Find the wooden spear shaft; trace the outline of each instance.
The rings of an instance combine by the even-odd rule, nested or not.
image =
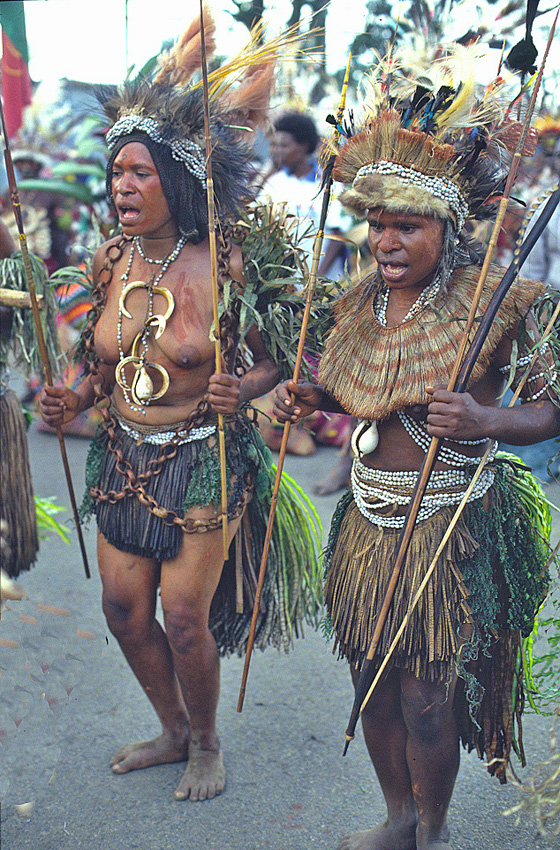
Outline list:
[[[214,335],[215,367],[216,374],[220,374],[222,370],[221,343],[220,339],[219,306],[216,236],[215,230],[216,224],[214,194],[212,174],[209,105],[208,76],[205,37],[203,0],[200,0],[200,27],[205,129],[207,180],[206,178],[208,218],[208,231],[210,251]],[[222,536],[224,561],[228,556],[228,502],[224,419],[223,414],[218,413],[218,429],[221,487]]]
[[[353,739],[362,699],[361,693],[366,689],[365,680],[370,674],[374,657],[387,617],[412,535],[418,513],[428,481],[435,465],[441,442],[439,438],[433,437],[421,467],[414,491],[405,516],[405,523],[398,540],[393,567],[385,592],[359,681],[356,688],[356,696],[345,736],[343,755],[347,752],[349,743]],[[453,390],[461,367],[493,254],[506,211],[511,190],[517,174],[526,137],[530,126],[530,122],[548,54],[550,50],[558,16],[558,11],[553,22],[537,78],[528,107],[519,141],[517,145],[496,217],[483,264],[448,386],[447,390]]]
[[[53,386],[52,374],[46,346],[32,270],[24,227],[18,190],[9,145],[3,105],[0,100],[0,110],[4,143],[4,157],[10,190],[12,206],[18,230],[20,247],[36,332],[45,375],[45,381],[48,386]],[[61,426],[57,426],[56,430],[73,514],[85,572],[87,578],[91,577],[78,511],[63,434]]]
[[[291,423],[288,419],[284,425],[267,526],[257,585],[242,677],[237,707],[238,712],[242,711],[254,641],[263,585],[275,518],[278,498]],[[313,301],[313,297],[324,236],[324,230],[333,180],[332,171],[325,185],[318,229],[314,242],[312,261],[307,286],[307,293],[292,380],[297,383],[299,377],[308,325]],[[352,54],[350,53],[345,74],[337,117],[338,124],[342,121],[348,85]],[[295,400],[292,393],[292,405]]]
[[[265,579],[267,562],[275,519],[278,498],[291,423],[286,421],[284,426],[271,502],[259,571],[244,666],[237,707],[237,712],[242,712],[259,611],[263,585]],[[318,230],[315,241],[311,269],[308,285],[307,294],[293,375],[293,380],[297,382],[300,372],[305,340],[312,303],[314,283],[321,252],[321,242],[324,231]],[[323,207],[325,204],[325,197],[328,204],[328,195],[323,198]]]

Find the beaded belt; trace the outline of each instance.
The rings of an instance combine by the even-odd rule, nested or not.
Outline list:
[[[410,501],[418,475],[418,471],[389,471],[374,469],[365,465],[359,458],[355,458],[351,469],[351,488],[357,508],[364,517],[376,525],[393,528],[403,528],[405,515],[394,516],[398,507],[407,505]],[[431,475],[418,512],[418,521],[426,519],[434,514],[443,507],[460,503],[472,478],[472,470],[463,469],[437,470]],[[469,502],[482,497],[493,484],[495,472],[493,468],[486,467],[479,477],[468,499]]]
[[[216,424],[190,428],[186,422],[177,423],[172,430],[162,430],[157,426],[149,426],[132,422],[121,415],[112,404],[111,413],[128,436],[138,442],[144,442],[148,444],[161,445],[174,441],[176,445],[181,445],[198,440],[206,439],[216,432],[217,428]]]

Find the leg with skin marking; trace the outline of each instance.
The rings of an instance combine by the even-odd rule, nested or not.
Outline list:
[[[460,763],[459,740],[456,721],[453,712],[453,701],[456,679],[447,687],[444,683],[419,680],[410,674],[403,671],[401,679],[403,713],[408,731],[406,752],[419,819],[416,834],[417,850],[450,850],[447,815]]]

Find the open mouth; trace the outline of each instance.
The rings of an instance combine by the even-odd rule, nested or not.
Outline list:
[[[139,211],[135,208],[128,206],[123,205],[119,205],[118,210],[119,218],[122,223],[132,222],[136,220],[139,215]]]
[[[404,264],[396,263],[380,263],[382,273],[385,280],[395,281],[401,279],[406,272],[408,267]]]

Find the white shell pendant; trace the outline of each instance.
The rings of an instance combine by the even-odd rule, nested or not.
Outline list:
[[[361,458],[361,457],[374,451],[378,443],[378,433],[376,421],[363,420],[359,420],[357,425],[352,434],[351,441],[351,445],[354,455]]]
[[[153,392],[153,383],[145,367],[143,366],[137,371],[133,381],[131,391],[133,399],[138,403],[146,403],[152,398]]]

